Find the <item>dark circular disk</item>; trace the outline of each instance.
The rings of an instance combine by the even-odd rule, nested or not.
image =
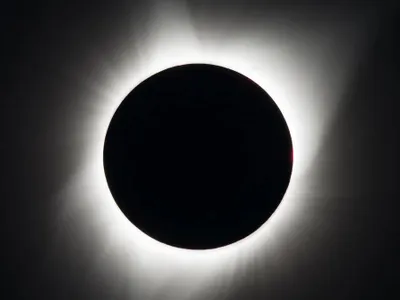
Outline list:
[[[218,66],[205,64],[190,64],[167,69],[148,78],[133,89],[116,110],[107,131],[104,148],[104,168],[110,190],[118,206],[130,221],[145,234],[163,243],[176,247],[190,249],[210,249],[225,246],[241,240],[254,232],[268,220],[280,203],[288,186],[292,170],[292,143],[289,130],[282,114],[272,98],[259,86],[248,78],[232,70]]]

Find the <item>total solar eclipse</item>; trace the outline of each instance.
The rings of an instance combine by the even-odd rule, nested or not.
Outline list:
[[[281,112],[271,97],[257,84],[245,76],[227,68],[205,64],[188,64],[164,70],[146,79],[130,92],[117,109],[109,125],[104,146],[104,166],[107,182],[114,199],[125,216],[140,230],[154,239],[171,246],[188,249],[212,249],[232,244],[252,234],[266,222],[280,204],[288,186],[292,170],[292,143],[289,129]]]

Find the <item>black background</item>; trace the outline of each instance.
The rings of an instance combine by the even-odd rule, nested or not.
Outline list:
[[[133,18],[137,27],[143,22],[142,9],[146,10],[147,2],[116,1],[88,3],[16,1],[5,4],[1,10],[2,31],[0,60],[2,69],[0,118],[1,240],[1,292],[6,294],[3,299],[141,299],[140,295],[121,289],[120,293],[108,294],[107,287],[98,284],[90,256],[66,253],[59,249],[55,260],[50,264],[46,258],[54,230],[55,195],[62,189],[69,177],[81,163],[74,153],[73,143],[66,138],[85,116],[83,100],[90,92],[82,79],[91,70],[128,37],[128,29],[115,32]],[[367,6],[375,11],[377,18],[369,46],[348,85],[345,98],[324,138],[313,167],[318,176],[317,188],[309,196],[320,205],[309,209],[309,226],[302,230],[304,242],[283,252],[282,274],[276,266],[277,272],[238,274],[238,284],[230,286],[219,299],[341,299],[388,298],[389,293],[398,293],[399,247],[399,154],[399,46],[400,18],[397,4],[382,2],[349,3],[334,5],[326,2],[284,1],[278,3],[254,1],[189,1],[192,11],[206,11],[217,18],[230,14],[243,17],[249,25],[252,16],[269,10],[281,15],[295,16],[293,22],[310,13],[315,16],[346,11],[361,11]],[[77,71],[75,77],[65,76],[64,68]],[[164,299],[162,292],[153,299]],[[132,284],[127,278],[123,286]],[[230,29],[235,30],[240,27],[240,23]],[[206,290],[204,299],[210,299]]]

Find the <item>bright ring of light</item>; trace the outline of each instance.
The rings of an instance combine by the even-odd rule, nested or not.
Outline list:
[[[92,81],[97,93],[93,93],[93,101],[87,101],[90,112],[85,115],[85,126],[73,133],[79,137],[84,137],[84,145],[78,144],[82,165],[79,173],[60,195],[65,206],[60,211],[60,219],[78,215],[76,227],[80,230],[93,227],[94,237],[90,240],[99,247],[109,246],[108,260],[102,261],[104,269],[116,266],[130,278],[146,279],[150,282],[166,282],[169,277],[195,289],[211,284],[214,279],[238,273],[237,268],[247,268],[238,262],[238,258],[250,258],[259,261],[275,255],[283,249],[281,242],[290,235],[294,219],[298,224],[304,222],[304,201],[291,201],[300,197],[312,181],[306,174],[318,148],[336,99],[341,95],[343,81],[333,79],[342,78],[348,67],[342,55],[342,65],[334,62],[337,55],[331,44],[313,47],[320,40],[306,31],[298,32],[289,39],[282,39],[273,27],[253,25],[250,32],[242,31],[217,41],[210,32],[202,32],[207,38],[200,40],[196,38],[196,31],[182,9],[174,7],[168,10],[160,4],[157,8],[149,35],[115,47],[126,51],[117,54],[116,67],[107,71],[107,78],[100,82]],[[108,125],[116,109],[130,91],[146,78],[164,69],[191,63],[212,64],[234,70],[248,77],[262,87],[274,100],[285,117],[292,136],[293,148],[296,155],[293,166],[292,178],[284,199],[272,217],[254,234],[236,244],[214,250],[194,251],[179,249],[167,246],[149,238],[134,227],[119,210],[109,191],[103,169],[103,147]],[[101,93],[101,102],[93,104],[94,100]],[[94,252],[95,246],[89,245]],[[79,232],[74,235],[85,235]]]

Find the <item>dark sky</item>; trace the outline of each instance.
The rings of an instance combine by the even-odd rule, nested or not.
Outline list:
[[[30,1],[7,3],[1,10],[2,36],[0,61],[3,70],[0,112],[0,146],[1,268],[1,293],[9,293],[1,299],[164,299],[173,297],[172,289],[184,289],[176,283],[172,286],[160,282],[155,294],[140,292],[143,285],[148,292],[157,281],[148,277],[142,281],[139,275],[129,277],[127,271],[110,265],[119,259],[115,251],[110,260],[94,252],[100,239],[103,232],[89,226],[90,213],[76,214],[59,226],[59,213],[69,201],[79,201],[79,189],[74,195],[76,199],[59,198],[59,194],[84,162],[76,147],[84,148],[91,136],[75,134],[89,117],[85,115],[88,107],[98,105],[87,99],[106,97],[86,82],[89,75],[100,83],[106,82],[105,73],[95,73],[97,65],[112,66],[119,63],[114,54],[131,37],[130,30],[139,31],[148,24],[146,13],[156,1],[115,1],[78,4],[65,1],[53,1],[48,4]],[[235,280],[217,279],[230,284],[205,290],[188,299],[298,299],[340,299],[387,298],[390,292],[398,292],[400,229],[398,218],[400,192],[398,183],[400,110],[399,97],[400,65],[398,35],[400,31],[400,13],[397,5],[370,1],[366,4],[351,3],[336,5],[313,1],[280,2],[264,1],[197,1],[187,1],[195,26],[209,30],[213,27],[202,16],[207,15],[212,20],[229,20],[235,23],[215,22],[233,34],[243,26],[251,26],[253,18],[262,19],[272,15],[292,22],[294,28],[334,15],[340,20],[340,14],[359,16],[363,11],[373,12],[375,23],[364,30],[370,30],[371,38],[348,82],[341,103],[323,137],[320,147],[311,167],[313,180],[310,184],[309,199],[298,203],[314,203],[309,207],[304,204],[302,228],[293,228],[294,242],[285,239],[280,247],[288,247],[275,255],[279,260],[266,263],[265,271],[251,259],[240,261],[245,266],[230,275]],[[55,234],[61,234],[61,242],[54,246]],[[117,81],[118,74],[108,75]]]

